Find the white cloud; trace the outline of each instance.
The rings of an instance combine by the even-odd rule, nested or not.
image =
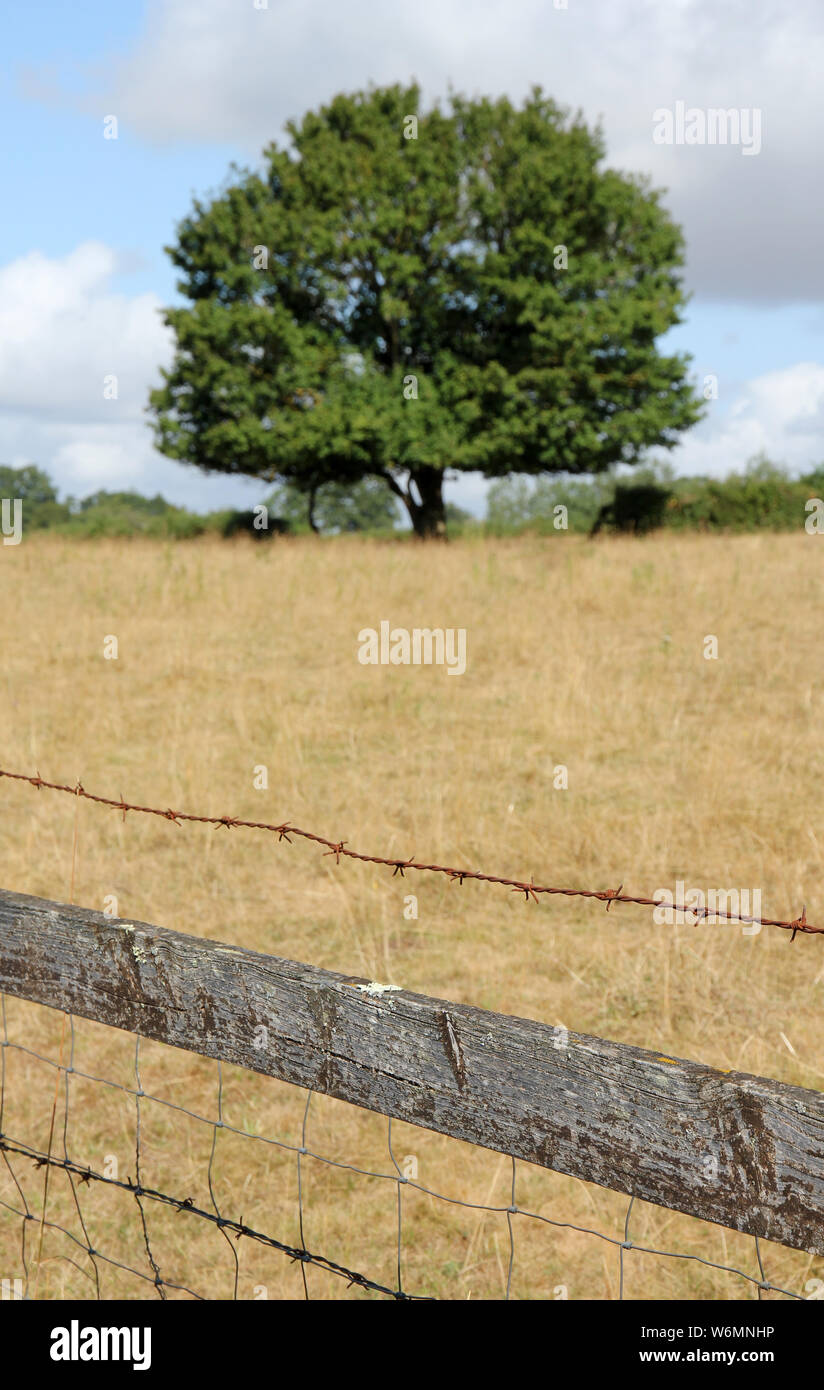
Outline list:
[[[158,314],[160,300],[151,292],[131,298],[110,292],[109,281],[119,267],[117,253],[101,243],[90,240],[62,258],[51,259],[36,250],[0,268],[0,410],[33,411],[40,419],[106,424],[142,418],[147,380],[169,356],[171,339]],[[104,399],[104,377],[117,376],[118,399]]]
[[[160,300],[152,292],[131,297],[110,291],[111,276],[128,267],[112,248],[90,240],[59,259],[32,252],[0,268],[0,430],[3,440],[2,462],[17,466],[33,461],[48,472],[63,494],[83,495],[101,488],[162,492],[170,499],[195,507],[250,504],[265,486],[251,481],[208,477],[156,454],[144,412],[150,387],[159,382],[159,368],[171,360],[172,338],[159,316]],[[118,399],[104,399],[104,376],[117,375]]]
[[[784,463],[794,472],[806,471],[824,460],[824,365],[816,362],[801,362],[789,367],[764,374],[750,381],[723,418],[713,415],[697,430],[684,436],[682,443],[668,456],[679,474],[703,474],[719,476],[741,469],[746,460],[763,450],[773,462]]]
[[[250,507],[268,491],[268,485],[257,480],[201,474],[199,470],[169,460],[155,452],[147,425],[122,419],[108,423],[80,424],[67,419],[42,420],[38,414],[0,412],[3,450],[0,462],[16,467],[33,462],[46,471],[57,486],[61,497],[71,494],[80,497],[98,490],[134,490],[148,497],[160,492],[168,501],[199,511],[228,506]]]
[[[651,173],[654,183],[670,188],[669,205],[687,232],[690,287],[709,297],[773,302],[824,297],[824,260],[818,252],[824,214],[824,183],[813,175],[819,164],[819,134],[824,118],[824,13],[819,0],[794,0],[792,7],[775,0],[724,0],[572,0],[560,11],[548,0],[420,0],[350,0],[344,8],[330,0],[269,0],[265,10],[234,0],[151,0],[143,33],[132,52],[91,77],[86,109],[110,111],[141,137],[162,144],[184,141],[240,144],[254,159],[269,140],[280,137],[284,122],[327,100],[337,91],[419,78],[427,100],[446,94],[449,84],[469,93],[507,93],[519,101],[534,82],[593,121],[603,116],[611,164]],[[763,119],[763,148],[757,157],[744,158],[739,147],[654,145],[652,112],[681,100],[688,106],[759,109]],[[25,82],[44,99],[54,88],[54,76],[26,73]]]

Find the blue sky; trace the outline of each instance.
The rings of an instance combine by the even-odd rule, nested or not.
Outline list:
[[[135,269],[112,278],[112,289],[129,294],[155,289],[164,299],[174,291],[172,268],[162,249],[173,237],[175,222],[187,211],[192,195],[221,183],[233,159],[243,163],[247,153],[232,143],[171,142],[165,147],[147,141],[126,123],[121,122],[117,141],[101,139],[102,105],[95,110],[77,110],[48,93],[38,97],[40,77],[83,101],[88,83],[82,79],[116,55],[125,55],[136,41],[146,14],[140,0],[125,0],[115,7],[85,0],[70,7],[55,3],[19,9],[10,17],[4,58],[0,64],[0,117],[4,130],[14,132],[4,151],[5,179],[15,189],[8,216],[0,224],[0,262],[7,262],[34,249],[56,258],[89,238],[102,241],[135,258]]]
[[[63,494],[130,486],[202,509],[225,504],[249,505],[267,489],[260,482],[207,477],[156,455],[142,408],[170,347],[157,310],[174,296],[174,272],[163,250],[192,199],[222,184],[231,162],[256,164],[264,144],[280,135],[285,120],[343,90],[417,77],[427,98],[445,95],[450,81],[460,89],[522,96],[533,82],[604,125],[610,164],[649,172],[686,232],[688,250],[686,322],[663,343],[691,353],[696,375],[717,374],[720,399],[672,457],[678,471],[727,472],[761,447],[796,470],[824,461],[824,270],[819,252],[822,200],[818,141],[823,105],[815,77],[824,56],[824,16],[816,3],[712,3],[708,0],[571,0],[562,12],[547,0],[512,0],[507,11],[494,0],[422,0],[418,7],[364,0],[341,7],[319,0],[131,0],[48,2],[8,12],[0,68],[0,118],[4,132],[4,214],[0,222],[0,462],[37,462],[55,477]],[[751,159],[735,148],[663,147],[651,142],[652,111],[679,101],[763,111],[763,149]],[[481,510],[484,488],[476,478],[449,486],[454,499]],[[118,403],[99,400],[100,375],[116,368],[123,385]],[[118,140],[101,138],[107,114],[118,115]]]

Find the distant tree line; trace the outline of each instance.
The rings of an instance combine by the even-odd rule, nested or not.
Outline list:
[[[99,490],[81,499],[70,496],[59,502],[56,488],[46,472],[33,464],[18,468],[0,465],[0,498],[20,498],[24,504],[24,525],[28,531],[48,529],[75,536],[128,536],[140,534],[184,539],[210,533],[230,537],[244,532],[261,539],[280,534],[338,534],[350,532],[392,533],[400,517],[397,503],[387,487],[370,477],[348,487],[332,483],[319,487],[311,497],[289,484],[276,485],[256,510],[220,509],[203,515],[169,503],[159,494],[150,498],[133,491]]]
[[[499,478],[488,487],[486,519],[480,521],[453,503],[446,503],[446,519],[450,534],[502,535],[617,532],[646,533],[660,528],[734,531],[798,529],[806,520],[805,504],[811,497],[824,498],[824,463],[796,478],[761,454],[751,459],[743,470],[720,479],[700,476],[675,477],[669,463],[659,462],[635,468],[629,477],[607,472],[590,478],[555,476],[530,480],[520,475]],[[81,499],[70,496],[61,502],[50,476],[34,464],[18,468],[0,465],[0,497],[23,500],[25,531],[50,530],[77,537],[146,535],[182,540],[208,534],[229,537],[244,533],[261,540],[284,534],[406,536],[397,502],[386,484],[370,476],[352,484],[325,483],[310,494],[289,482],[278,483],[254,510],[220,509],[203,515],[169,503],[160,494],[148,498],[136,492],[99,490]]]
[[[636,468],[628,478],[611,473],[590,479],[539,478],[533,486],[521,476],[496,480],[488,489],[485,531],[498,535],[532,531],[542,535],[565,529],[593,534],[602,531],[644,533],[664,527],[679,530],[749,531],[759,529],[794,530],[804,525],[807,515],[804,504],[812,497],[824,498],[824,463],[797,478],[761,453],[749,460],[742,472],[732,472],[723,478],[703,476],[675,477],[671,465],[664,461]]]

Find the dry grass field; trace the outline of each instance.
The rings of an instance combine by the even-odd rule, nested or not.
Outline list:
[[[824,825],[819,819],[824,750],[824,646],[819,639],[824,545],[806,535],[466,541],[444,547],[341,541],[71,543],[38,535],[0,553],[4,642],[0,685],[1,765],[146,804],[298,824],[376,854],[418,857],[551,883],[651,894],[657,887],[762,888],[764,916],[824,918]],[[323,856],[309,843],[133,816],[0,780],[2,887],[68,901],[100,908],[113,893],[121,915],[728,1068],[820,1089],[824,1078],[824,941],[767,928],[749,938],[734,926],[655,926],[649,909],[556,898],[529,903],[506,889],[421,875],[402,881],[386,870]],[[403,1192],[403,1278],[408,1291],[459,1299],[503,1296],[510,1250],[506,1218]],[[389,1285],[397,1268],[396,1185],[303,1158],[305,1245]],[[277,1252],[227,1238],[194,1218],[147,1203],[151,1248],[163,1276],[214,1298],[232,1298],[237,1251],[240,1297],[303,1297],[302,1271]],[[513,1298],[616,1298],[619,1250],[595,1237],[515,1216]],[[299,1244],[295,1153],[221,1132],[211,1176],[219,1209],[288,1243]],[[448,1197],[505,1207],[509,1203],[510,1161],[410,1126],[392,1125],[394,1155],[417,1159],[419,1182]],[[210,1205],[207,1176],[213,1129],[168,1107],[142,1102],[142,1183]],[[71,1156],[98,1169],[113,1155],[121,1176],[134,1173],[135,1101],[126,1093],[71,1078],[68,1135]],[[518,1163],[517,1204],[552,1219],[622,1237],[626,1197]],[[468,670],[454,678],[443,668],[359,665],[357,633],[380,624],[466,628]],[[249,1073],[224,1069],[223,1119],[246,1131],[299,1145],[306,1093]],[[385,1119],[315,1096],[308,1112],[307,1147],[343,1163],[391,1174]],[[754,1299],[756,1285],[693,1262],[628,1251],[624,1261],[624,1297]],[[758,1272],[753,1239],[638,1203],[629,1229],[632,1241]],[[148,1041],[139,1047],[144,1091],[211,1118],[217,1116],[217,1064]],[[4,1130],[46,1148],[55,1093],[54,1069],[7,1048]],[[135,1200],[93,1184],[78,1191],[92,1246],[124,1264],[150,1273]],[[64,1235],[45,1231],[37,1297],[95,1296],[90,1259]],[[134,1038],[76,1020],[74,1068],[133,1086]],[[57,1058],[64,1015],[7,998],[8,1039]],[[824,1261],[762,1243],[767,1278],[797,1293],[824,1270]],[[0,1275],[22,1275],[21,1221],[0,1207]],[[104,1296],[155,1297],[152,1285],[101,1261]],[[64,1175],[52,1173],[47,1219],[80,1230]],[[306,1270],[312,1298],[364,1298],[328,1273]],[[44,1174],[16,1164],[33,1212],[39,1214]],[[26,1254],[33,1287],[37,1264],[37,1223],[27,1223]],[[9,1171],[0,1166],[0,1200],[20,1205]],[[403,918],[406,893],[418,895],[418,920]],[[268,767],[268,791],[253,788],[253,768]],[[64,1103],[60,1091],[54,1146],[62,1146]],[[118,659],[104,660],[104,637],[118,637]],[[553,788],[556,765],[568,767],[568,790]],[[704,659],[704,638],[718,637],[719,659]]]

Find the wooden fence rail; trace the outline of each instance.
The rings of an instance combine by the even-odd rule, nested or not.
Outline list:
[[[0,890],[0,991],[275,1077],[414,1124],[735,1229],[820,1255],[824,1254],[824,1098],[819,1093],[746,1074],[729,1072],[529,1021],[399,990],[385,990],[361,979],[77,907]]]

